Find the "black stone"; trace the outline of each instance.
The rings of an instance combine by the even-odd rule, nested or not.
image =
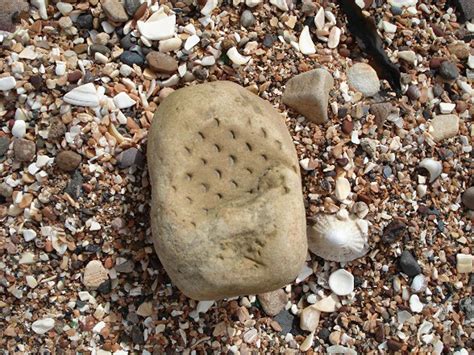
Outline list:
[[[461,12],[463,21],[467,21],[473,18],[474,18],[474,2],[471,0],[455,0],[455,4],[459,11]]]
[[[120,43],[122,47],[124,50],[128,50],[133,46],[137,44],[137,40],[136,37],[135,37],[130,34],[125,35],[120,41]]]
[[[71,180],[67,186],[65,190],[65,192],[69,195],[75,200],[77,200],[82,194],[82,190],[83,178],[81,174],[78,170],[76,170]]]
[[[100,285],[97,289],[98,292],[102,294],[109,294],[111,291],[111,281],[112,280],[108,279],[106,280],[100,284]]]
[[[111,51],[107,46],[98,44],[94,44],[89,47],[90,53],[90,54],[93,58],[97,52],[107,56],[111,53]]]
[[[127,15],[133,16],[137,10],[141,5],[141,1],[139,0],[125,0],[124,6],[126,11],[129,14]]]
[[[273,44],[276,40],[276,37],[274,35],[270,34],[266,34],[264,37],[263,41],[263,45],[268,48],[271,48]]]
[[[318,333],[318,337],[322,340],[326,342],[328,340],[331,333],[329,329],[325,328],[322,328]]]
[[[139,66],[143,66],[145,62],[145,60],[143,56],[138,53],[130,51],[124,51],[120,56],[120,61],[125,64],[132,66],[135,64]]]
[[[444,79],[449,80],[456,80],[459,75],[459,71],[455,64],[448,61],[444,61],[443,64],[442,62],[438,71],[439,75]]]
[[[134,325],[131,330],[131,331],[130,335],[134,344],[141,345],[145,344],[145,342],[142,330],[138,327],[139,326]]]
[[[401,15],[403,13],[403,9],[399,7],[393,6],[392,5],[391,10],[392,14],[396,16],[399,15]]]
[[[78,16],[76,21],[75,24],[77,28],[82,29],[90,30],[93,29],[93,16],[90,14],[82,14]]]
[[[204,68],[198,67],[193,70],[193,74],[196,79],[200,81],[202,81],[206,80],[209,74],[208,72],[209,71]]]
[[[40,90],[43,86],[44,81],[43,79],[40,75],[37,75],[30,77],[30,82],[32,85],[36,90]]]
[[[400,257],[399,262],[399,266],[402,272],[411,277],[415,276],[421,273],[421,268],[418,263],[416,259],[414,257],[409,251],[405,250]]]
[[[5,136],[1,136],[0,139],[0,158],[1,158],[5,155],[8,150],[10,144],[10,140],[9,138]]]
[[[295,318],[291,313],[286,310],[283,310],[275,316],[273,319],[279,323],[282,329],[281,333],[284,335],[290,333],[293,327],[293,323]]]
[[[401,221],[397,220],[394,220],[391,222],[384,228],[382,236],[382,241],[387,244],[390,244],[398,240],[403,236],[406,234],[406,224]]]

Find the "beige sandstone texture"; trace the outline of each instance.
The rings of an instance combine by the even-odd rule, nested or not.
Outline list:
[[[230,82],[220,81],[180,89],[167,97],[157,110],[149,134],[147,152],[152,189],[151,222],[155,248],[165,269],[176,286],[189,297],[200,300],[207,300],[272,291],[293,281],[302,267],[307,251],[305,216],[299,168],[295,149],[282,117],[270,104],[238,85]]]

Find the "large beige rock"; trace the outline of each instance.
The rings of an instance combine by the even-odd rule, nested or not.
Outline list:
[[[328,106],[329,94],[334,85],[334,80],[331,74],[323,68],[319,68],[295,76],[288,81],[282,99],[283,103],[289,106],[304,116],[309,120],[315,123],[322,124],[328,120],[327,110]]]
[[[300,270],[307,251],[304,210],[299,169],[295,150],[282,117],[268,103],[234,83],[222,81],[182,88],[168,96],[158,108],[149,133],[147,153],[152,189],[151,223],[155,247],[161,261],[173,282],[189,297],[200,300],[209,300],[248,294],[257,294],[277,289],[294,280]]]
[[[448,114],[444,115],[437,115],[431,120],[430,125],[431,126],[429,131],[435,141],[439,142],[445,139],[451,138],[456,136],[459,132],[459,117],[454,114]]]

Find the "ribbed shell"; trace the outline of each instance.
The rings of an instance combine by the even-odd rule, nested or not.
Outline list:
[[[348,218],[344,220],[340,220],[334,215],[319,214],[314,217],[313,221],[313,225],[308,228],[308,245],[311,252],[326,260],[341,262],[348,262],[363,256],[368,252],[367,235],[361,228],[361,226],[357,219]]]

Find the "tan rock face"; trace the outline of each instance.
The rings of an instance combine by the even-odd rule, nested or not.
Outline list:
[[[149,135],[147,152],[152,188],[151,221],[155,247],[161,261],[172,280],[188,297],[201,300],[210,300],[246,294],[256,294],[275,290],[294,280],[304,261],[307,249],[304,210],[299,170],[295,149],[282,118],[271,105],[238,85],[225,81],[203,84],[178,90],[167,97],[157,110]]]
[[[90,289],[97,289],[102,283],[108,279],[108,271],[104,267],[100,261],[96,260],[91,260],[87,265],[85,269],[83,278],[83,282],[86,287]]]

